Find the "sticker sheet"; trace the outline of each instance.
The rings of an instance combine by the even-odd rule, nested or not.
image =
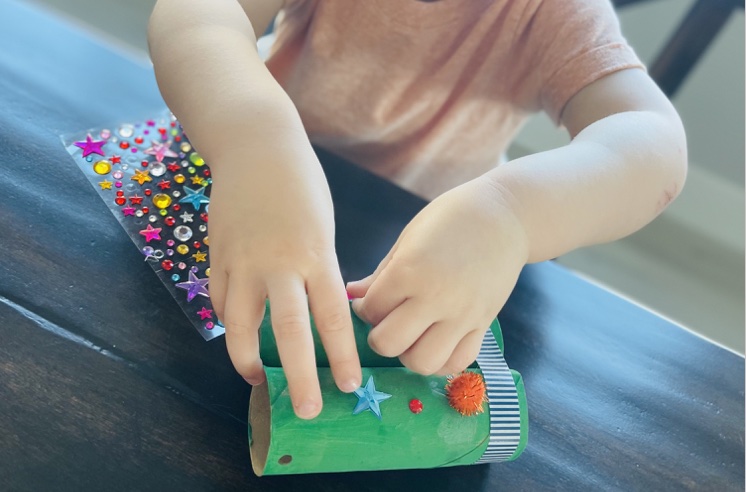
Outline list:
[[[208,220],[211,182],[210,170],[201,156],[194,150],[179,124],[171,114],[166,113],[155,119],[123,124],[116,127],[93,130],[63,137],[66,148],[89,181],[143,255],[143,261],[149,263],[200,334],[207,340],[223,335],[224,330],[213,310],[209,295],[209,253]]]

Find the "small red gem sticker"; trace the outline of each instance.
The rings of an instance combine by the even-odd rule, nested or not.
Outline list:
[[[417,414],[421,413],[423,410],[423,403],[418,399],[412,399],[409,403],[409,408],[412,413]]]

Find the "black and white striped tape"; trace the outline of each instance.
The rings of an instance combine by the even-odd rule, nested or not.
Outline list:
[[[506,460],[514,454],[520,442],[521,429],[519,400],[514,379],[491,330],[487,330],[477,360],[486,383],[490,421],[490,431],[488,447],[477,463],[501,462]]]

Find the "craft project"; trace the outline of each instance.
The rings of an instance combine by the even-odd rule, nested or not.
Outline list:
[[[209,240],[207,229],[211,182],[210,171],[204,160],[193,148],[175,118],[169,113],[143,122],[119,125],[112,129],[91,130],[80,134],[62,137],[68,151],[108,207],[170,292],[190,321],[207,341],[224,333],[224,328],[218,321],[209,299],[209,281],[210,271],[208,258]]]
[[[366,340],[370,327],[352,312],[354,331],[363,370],[363,386],[352,394],[341,393],[335,385],[324,350],[314,326],[314,340],[324,407],[319,416],[312,420],[302,420],[295,416],[272,330],[269,304],[261,328],[261,354],[268,382],[253,388],[250,402],[249,421],[249,438],[253,469],[257,475],[267,475],[440,467],[515,460],[521,453],[527,442],[528,420],[525,393],[520,374],[508,368],[502,356],[502,337],[497,319],[487,333],[477,361],[464,373],[447,377],[420,376],[403,367],[397,359],[382,357],[371,350]]]
[[[521,375],[509,369],[502,356],[503,342],[497,319],[486,333],[477,362],[464,373],[446,377],[423,377],[408,370],[396,359],[382,357],[371,350],[366,340],[370,327],[352,313],[357,346],[363,368],[364,385],[349,395],[337,389],[311,316],[324,408],[318,417],[309,421],[295,417],[271,326],[269,303],[260,331],[260,348],[268,382],[254,388],[251,395],[249,437],[253,468],[258,475],[264,475],[438,467],[515,460],[525,448],[528,429],[527,408]],[[207,164],[193,148],[173,115],[165,114],[157,118],[110,129],[94,130],[63,138],[70,154],[197,330],[207,341],[225,333],[215,315],[209,297],[209,240],[207,227],[212,179]]]

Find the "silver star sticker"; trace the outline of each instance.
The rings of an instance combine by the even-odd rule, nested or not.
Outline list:
[[[185,212],[180,215],[180,217],[184,223],[193,222],[193,214],[192,214]]]

